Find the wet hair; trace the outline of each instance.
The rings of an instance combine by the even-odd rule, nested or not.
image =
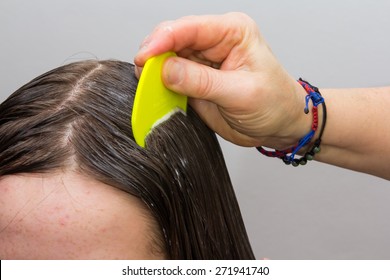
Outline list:
[[[138,81],[134,75],[134,65],[118,61],[82,61],[59,67],[36,78],[19,89],[0,105],[0,176],[24,173],[46,173],[58,170],[73,170],[121,190],[142,200],[159,227],[160,246],[168,259],[254,259],[238,204],[216,136],[199,118],[190,107],[186,115],[178,113],[158,127],[147,137],[147,149],[140,148],[134,140],[130,121],[135,91]]]

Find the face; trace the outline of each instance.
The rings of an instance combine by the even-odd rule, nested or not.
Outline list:
[[[155,236],[158,231],[156,224],[150,216],[140,200],[110,186],[74,172],[69,171],[47,174],[32,174],[12,175],[0,177],[0,259],[159,259],[164,257],[163,253],[157,244]]]

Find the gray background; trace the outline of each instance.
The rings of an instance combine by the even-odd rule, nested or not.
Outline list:
[[[192,14],[208,14],[242,10],[254,18],[278,58],[294,77],[302,76],[320,87],[361,87],[390,85],[390,1],[350,0],[304,1],[256,1],[252,0],[228,1],[175,0],[155,1],[120,1],[68,0],[64,1],[46,0],[0,0],[0,102],[16,89],[38,75],[57,66],[76,60],[92,58],[106,59],[113,58],[132,62],[140,41],[161,21]],[[252,244],[258,258],[285,259],[390,259],[390,186],[388,181],[370,176],[318,163],[312,163],[302,168],[288,167],[278,160],[265,158],[252,149],[238,147],[220,140],[242,210]]]

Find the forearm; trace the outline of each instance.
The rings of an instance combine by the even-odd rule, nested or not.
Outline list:
[[[317,160],[334,165],[371,174],[390,180],[390,87],[383,88],[347,89],[320,89],[326,101],[327,109],[327,122],[321,147],[321,151],[316,157]]]

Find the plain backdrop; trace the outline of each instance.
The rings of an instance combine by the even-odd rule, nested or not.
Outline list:
[[[0,102],[19,87],[38,75],[63,64],[82,59],[118,59],[131,62],[142,40],[161,21],[194,14],[219,14],[232,11],[245,12],[254,18],[278,59],[295,78],[303,77],[321,88],[332,87],[364,87],[390,85],[390,1],[382,0],[337,0],[317,1],[301,0],[291,1],[231,0],[227,1],[177,0],[154,1],[140,0],[63,0],[0,0]],[[251,241],[257,258],[284,259],[390,259],[390,185],[388,181],[371,176],[313,162],[304,167],[294,168],[274,159],[265,158],[253,148],[243,148],[220,140]],[[377,131],[377,136],[381,138],[381,131]]]

